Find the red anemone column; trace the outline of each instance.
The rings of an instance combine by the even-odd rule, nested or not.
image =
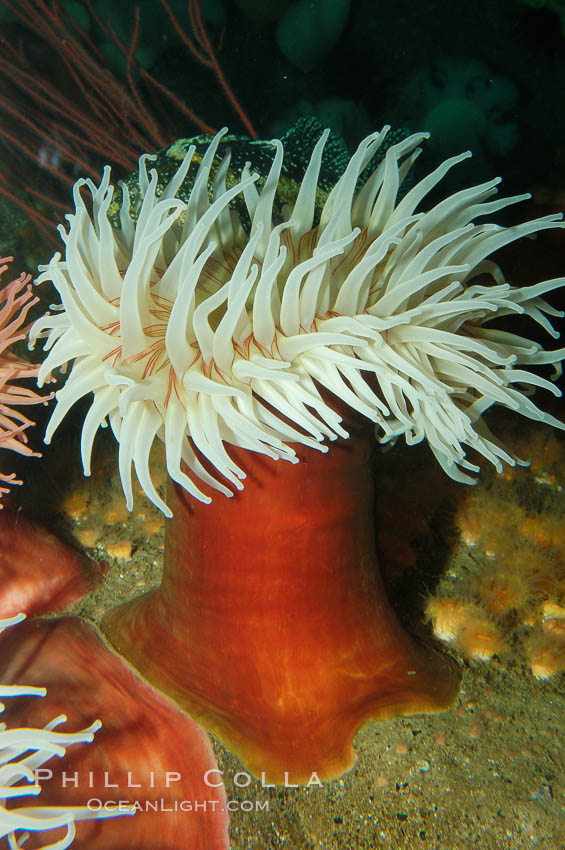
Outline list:
[[[239,756],[248,770],[273,782],[306,783],[314,771],[322,779],[336,778],[355,764],[352,737],[365,720],[411,713],[440,711],[452,704],[458,690],[458,674],[449,660],[417,643],[401,626],[387,599],[375,556],[374,493],[371,459],[374,441],[370,429],[365,427],[349,439],[336,441],[326,454],[295,445],[301,462],[295,465],[231,448],[230,453],[246,472],[245,489],[228,500],[217,493],[211,505],[199,504],[177,485],[170,486],[169,503],[175,515],[168,523],[162,587],[108,613],[102,627],[115,648],[147,677]]]

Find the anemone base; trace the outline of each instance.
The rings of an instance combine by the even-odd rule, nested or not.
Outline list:
[[[451,705],[458,691],[459,676],[453,663],[434,649],[419,644],[400,624],[386,597],[375,554],[372,463],[373,437],[365,427],[351,439],[336,441],[326,455],[295,445],[301,463],[294,465],[230,448],[230,454],[247,473],[244,489],[229,500],[217,495],[211,505],[199,504],[175,484],[170,486],[169,503],[175,515],[167,527],[164,574],[161,588],[107,613],[102,627],[112,645],[158,688],[165,692],[240,758],[248,771],[268,782],[306,784],[314,773],[322,780],[334,779],[351,768],[356,759],[351,740],[366,719],[442,711]]]

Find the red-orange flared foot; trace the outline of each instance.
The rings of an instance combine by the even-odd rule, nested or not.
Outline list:
[[[356,761],[351,739],[366,719],[444,710],[455,700],[459,676],[449,660],[416,643],[401,627],[385,595],[375,556],[373,480],[370,461],[373,443],[371,433],[367,432],[333,444],[327,455],[297,446],[300,463],[294,465],[231,449],[230,454],[246,472],[245,489],[229,499],[216,495],[211,506],[198,503],[174,485],[168,497],[174,516],[167,528],[164,575],[161,588],[110,612],[102,623],[104,631],[117,650],[240,757],[247,769],[271,782],[307,783],[313,773],[327,781],[349,770]]]

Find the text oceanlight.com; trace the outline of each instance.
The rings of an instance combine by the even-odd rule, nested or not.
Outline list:
[[[55,773],[47,767],[34,770],[36,784],[43,785],[51,780],[66,788],[84,789],[99,795],[103,790],[110,790],[114,799],[104,799],[94,795],[87,800],[86,805],[91,811],[122,812],[146,812],[173,813],[177,812],[194,813],[222,811],[262,812],[269,811],[270,801],[266,799],[229,799],[225,802],[217,799],[171,799],[166,796],[154,797],[146,792],[168,789],[174,790],[183,779],[181,771],[147,772],[143,776],[127,770],[118,777],[109,772],[79,771]],[[258,790],[276,787],[267,781],[263,773],[257,780],[244,770],[231,775],[231,784],[239,789],[254,788]],[[214,767],[202,775],[202,788],[215,789],[224,786],[224,773]],[[298,784],[292,782],[290,773],[284,773],[284,788],[299,788]],[[322,785],[321,779],[313,772],[306,786]],[[209,792],[202,797],[208,797]]]
[[[228,800],[224,806],[219,800],[182,800],[168,801],[163,798],[151,800],[134,801],[124,800],[113,800],[103,801],[98,798],[90,798],[85,805],[92,811],[123,812],[131,812],[132,808],[135,812],[148,812],[171,813],[180,812],[191,813],[223,811],[226,809],[231,812],[236,811],[250,812],[255,811],[269,811],[269,800]]]

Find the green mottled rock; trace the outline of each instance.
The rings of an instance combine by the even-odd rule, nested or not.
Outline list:
[[[284,206],[294,203],[313,149],[324,129],[319,119],[311,117],[303,117],[281,137],[285,153],[274,208],[274,219],[282,220]],[[220,141],[212,170],[212,179],[209,184],[209,193],[212,198],[214,176],[220,163],[228,151],[232,154],[226,178],[228,188],[239,182],[243,168],[249,161],[253,172],[261,174],[256,187],[261,188],[270,169],[276,149],[270,140],[251,140],[248,136],[227,134]],[[177,197],[186,201],[192,188],[199,164],[213,137],[209,135],[199,135],[194,137],[176,140],[168,147],[156,153],[147,168],[156,170],[158,176],[157,195],[161,193],[179,167],[190,146],[195,144],[196,150],[187,176],[177,193]],[[350,154],[342,138],[332,130],[324,149],[318,186],[316,208],[320,210],[331,189],[343,173],[350,159]],[[366,168],[364,174],[368,176],[383,157],[389,147],[409,135],[407,130],[390,131],[385,141]],[[123,182],[127,185],[131,200],[131,215],[135,219],[139,201],[139,176],[137,171],[130,174]],[[118,189],[109,210],[110,221],[117,227],[122,191]],[[248,220],[246,209],[242,198],[238,196],[233,203],[245,225]]]

